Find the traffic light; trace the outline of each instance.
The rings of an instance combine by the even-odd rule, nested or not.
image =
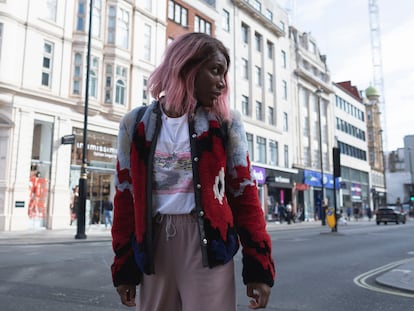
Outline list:
[[[340,154],[340,149],[336,147],[334,147],[333,150],[333,172],[334,178],[342,176],[341,175],[341,171]]]
[[[410,192],[410,201],[413,202],[414,202],[414,192]]]

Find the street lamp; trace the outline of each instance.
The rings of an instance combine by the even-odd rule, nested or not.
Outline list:
[[[77,213],[77,232],[74,239],[86,239],[87,237],[85,233],[85,221],[86,207],[87,185],[87,158],[86,154],[87,150],[87,135],[88,113],[89,88],[90,72],[90,56],[91,44],[92,22],[92,16],[93,0],[90,0],[89,7],[89,21],[87,53],[86,83],[85,90],[84,118],[83,138],[82,155],[82,161],[80,177],[79,182],[79,207]]]
[[[321,201],[320,199],[321,219],[322,225],[326,225],[325,214],[326,214],[323,208],[323,204],[325,196],[324,192],[324,176],[323,161],[322,140],[322,125],[321,104],[321,95],[323,91],[322,88],[318,87],[315,92],[316,95],[318,99],[318,107],[319,129],[319,148],[320,162],[321,184]]]

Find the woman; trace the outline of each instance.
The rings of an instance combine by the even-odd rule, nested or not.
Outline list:
[[[228,89],[227,76],[230,60],[227,50],[220,41],[202,33],[190,33],[179,37],[168,46],[162,64],[149,76],[148,87],[155,101],[147,107],[140,107],[130,112],[121,120],[118,142],[118,155],[114,217],[112,232],[115,257],[112,267],[113,280],[123,304],[127,306],[137,306],[136,310],[146,311],[177,310],[236,310],[234,267],[233,257],[237,252],[240,240],[243,247],[243,280],[247,288],[247,296],[251,297],[250,309],[266,308],[275,274],[271,250],[271,240],[265,229],[265,222],[259,199],[255,181],[251,174],[245,132],[239,114],[230,111],[227,100]],[[139,283],[140,292],[135,303],[136,287]]]

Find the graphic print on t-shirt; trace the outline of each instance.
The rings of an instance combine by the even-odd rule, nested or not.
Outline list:
[[[154,159],[154,175],[153,194],[166,194],[189,193],[193,192],[192,167],[190,152],[175,153],[168,153],[156,152]]]

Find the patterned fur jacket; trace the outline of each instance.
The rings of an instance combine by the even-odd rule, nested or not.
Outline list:
[[[247,151],[246,134],[239,114],[232,111],[232,121],[221,126],[217,119],[201,107],[189,119],[190,142],[192,159],[195,200],[195,211],[200,231],[200,250],[203,256],[203,265],[211,267],[226,263],[231,260],[237,252],[241,241],[243,260],[243,283],[259,282],[273,286],[275,275],[275,268],[271,253],[271,240],[266,230],[266,225],[258,196],[256,181],[252,178],[250,163]],[[114,215],[112,233],[115,256],[111,269],[114,285],[127,284],[139,284],[143,273],[150,274],[154,272],[153,267],[152,205],[152,182],[153,158],[158,136],[161,126],[161,112],[158,102],[153,102],[145,111],[139,123],[137,121],[139,107],[126,114],[121,121],[118,139],[118,157],[115,183],[116,187]]]

